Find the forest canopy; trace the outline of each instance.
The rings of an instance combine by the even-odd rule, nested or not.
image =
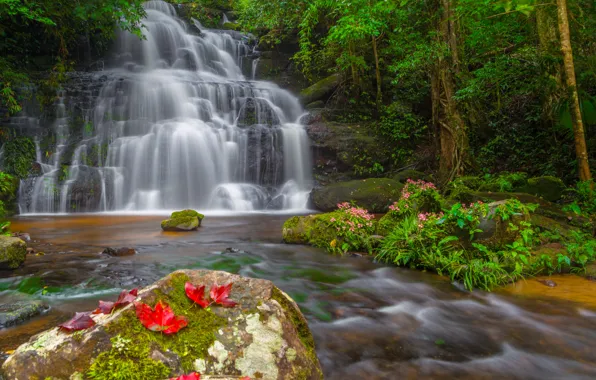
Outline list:
[[[596,157],[596,6],[592,0],[558,0],[554,2],[535,0],[285,0],[281,1],[257,0],[179,0],[171,3],[196,5],[194,15],[217,25],[214,9],[230,10],[238,19],[238,29],[257,35],[259,48],[276,49],[283,45],[296,46],[293,61],[311,84],[337,73],[342,74],[341,86],[325,106],[344,110],[341,117],[344,121],[374,123],[378,131],[387,137],[395,148],[395,166],[404,165],[420,159],[447,179],[467,173],[491,173],[503,171],[524,171],[532,174],[555,175],[569,182],[590,178],[588,157]],[[142,36],[143,1],[139,0],[92,0],[81,2],[57,0],[0,0],[0,94],[4,113],[14,114],[19,111],[29,83],[41,72],[48,72],[38,84],[42,94],[51,94],[70,69],[86,55],[100,56],[109,46],[116,26]],[[585,137],[585,152],[581,153],[578,131],[580,125]],[[567,18],[562,20],[562,5]]]

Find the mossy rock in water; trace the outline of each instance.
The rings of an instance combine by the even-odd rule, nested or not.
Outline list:
[[[0,235],[0,269],[15,269],[22,265],[26,258],[27,250],[27,246],[25,242],[18,238]]]
[[[188,209],[180,211],[176,211],[171,214],[171,219],[175,219],[185,217],[196,217],[201,221],[204,219],[204,215],[194,210]]]
[[[558,178],[550,176],[546,176],[542,177],[529,178],[526,186],[518,190],[519,192],[523,192],[540,197],[548,201],[553,202],[560,200],[564,193],[566,187],[562,180]]]
[[[40,301],[19,301],[6,304],[0,304],[0,329],[9,327],[20,324],[36,316],[41,314],[49,308]]]
[[[313,190],[312,197],[315,207],[321,211],[328,212],[337,209],[337,204],[345,202],[353,202],[358,206],[364,208],[373,213],[380,213],[387,212],[388,206],[399,199],[404,185],[399,182],[392,179],[382,178],[373,178],[370,179],[342,182],[319,188]]]
[[[243,376],[266,379],[322,379],[323,375],[315,351],[314,341],[304,317],[294,301],[270,282],[265,280],[245,278],[225,272],[198,270],[186,270],[175,272],[139,292],[136,302],[142,302],[154,307],[159,300],[169,305],[176,314],[188,318],[188,326],[171,335],[150,331],[141,325],[131,304],[108,315],[92,315],[96,325],[86,330],[74,333],[63,332],[56,328],[40,333],[17,349],[1,367],[6,378],[39,379],[51,378],[62,379],[76,378],[113,379],[116,373],[120,378],[145,380],[170,378],[195,371],[205,376],[220,376],[234,379]],[[230,297],[237,305],[228,309],[214,304],[208,311],[196,305],[185,295],[184,286],[187,281],[197,286],[207,285],[206,294],[212,284],[233,284]]]
[[[192,231],[197,230],[200,226],[203,219],[204,219],[204,215],[199,213],[194,210],[186,209],[188,210],[177,211],[172,213],[170,219],[164,220],[161,224],[161,228],[165,231]]]
[[[187,217],[183,217],[172,219],[168,219],[161,222],[161,228],[165,231],[193,231],[198,229],[200,225],[200,220],[196,217],[189,216]]]
[[[321,248],[327,248],[334,239],[339,248],[344,243],[343,239],[337,235],[336,227],[332,227],[331,218],[339,219],[343,218],[342,214],[338,211],[329,213],[304,216],[296,216],[289,219],[284,223],[282,233],[284,242],[288,244],[306,244]],[[375,220],[372,220],[373,225],[377,223]]]

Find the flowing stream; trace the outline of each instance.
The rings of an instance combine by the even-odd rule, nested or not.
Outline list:
[[[72,212],[169,210],[183,208],[232,210],[236,211],[306,209],[311,183],[311,164],[308,137],[299,121],[304,111],[295,96],[270,82],[255,81],[251,62],[243,63],[254,52],[248,37],[238,32],[206,29],[196,21],[190,26],[177,17],[174,6],[162,1],[150,1],[145,4],[144,41],[127,32],[119,32],[111,69],[94,72],[91,83],[102,83],[93,105],[82,114],[82,130],[73,145],[72,119],[65,103],[66,94],[60,93],[55,106],[56,120],[52,128],[56,141],[54,151],[42,156],[38,140],[37,149],[42,175],[24,182],[21,187],[20,202],[21,213],[68,213]],[[248,80],[241,71],[246,66]]]
[[[39,299],[52,306],[48,313],[16,327],[0,330],[0,352],[13,349],[33,335],[69,319],[74,312],[94,309],[99,299],[110,300],[115,299],[121,289],[147,285],[177,269],[198,268],[228,271],[246,276],[269,279],[297,301],[308,320],[317,345],[317,351],[327,379],[361,378],[366,379],[455,379],[596,379],[596,299],[596,283],[584,279],[572,293],[564,282],[574,276],[555,278],[560,287],[550,288],[528,278],[526,286],[536,284],[537,294],[516,293],[509,290],[492,293],[463,291],[448,280],[434,275],[376,264],[365,258],[332,256],[317,248],[281,244],[280,231],[287,216],[254,213],[229,217],[207,216],[198,233],[164,233],[159,230],[160,216],[105,216],[89,215],[20,217],[12,221],[15,230],[27,230],[37,242],[30,244],[36,249],[46,252],[46,256],[29,256],[24,266],[17,271],[0,273],[0,304],[17,299]],[[130,257],[114,258],[99,254],[106,247],[135,246],[139,254]],[[550,292],[558,291],[581,302],[564,301],[549,297]]]

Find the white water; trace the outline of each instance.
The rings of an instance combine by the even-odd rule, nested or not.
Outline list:
[[[247,38],[239,33],[205,29],[196,21],[200,34],[177,17],[173,6],[162,1],[146,2],[145,41],[124,31],[118,35],[116,60],[118,67],[97,73],[97,78],[107,78],[92,110],[87,113],[83,135],[70,160],[71,167],[63,167],[69,121],[65,114],[64,94],[60,94],[57,104],[57,119],[53,128],[56,135],[56,149],[45,163],[37,143],[38,157],[44,175],[23,184],[20,203],[21,213],[51,213],[164,210],[186,208],[246,211],[270,209],[305,209],[311,185],[311,167],[308,138],[302,125],[297,124],[303,110],[296,97],[272,83],[246,79],[241,70],[242,62],[252,51]]]

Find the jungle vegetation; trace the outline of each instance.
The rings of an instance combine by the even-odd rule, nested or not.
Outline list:
[[[240,29],[257,35],[261,45],[276,47],[286,43],[298,43],[294,60],[305,77],[313,83],[334,73],[343,73],[342,86],[328,102],[328,106],[345,107],[343,120],[374,122],[399,151],[404,146],[424,147],[429,169],[436,172],[443,183],[459,175],[519,170],[534,175],[553,175],[564,179],[568,184],[590,180],[596,149],[596,6],[592,0],[330,0],[171,0],[172,4],[192,4],[195,15],[210,24],[212,9],[232,9],[239,18]],[[116,25],[142,37],[143,0],[89,0],[82,2],[58,0],[0,0],[0,95],[2,116],[18,113],[32,83],[38,86],[37,96],[41,105],[50,103],[63,76],[86,56],[101,55],[111,43]]]

